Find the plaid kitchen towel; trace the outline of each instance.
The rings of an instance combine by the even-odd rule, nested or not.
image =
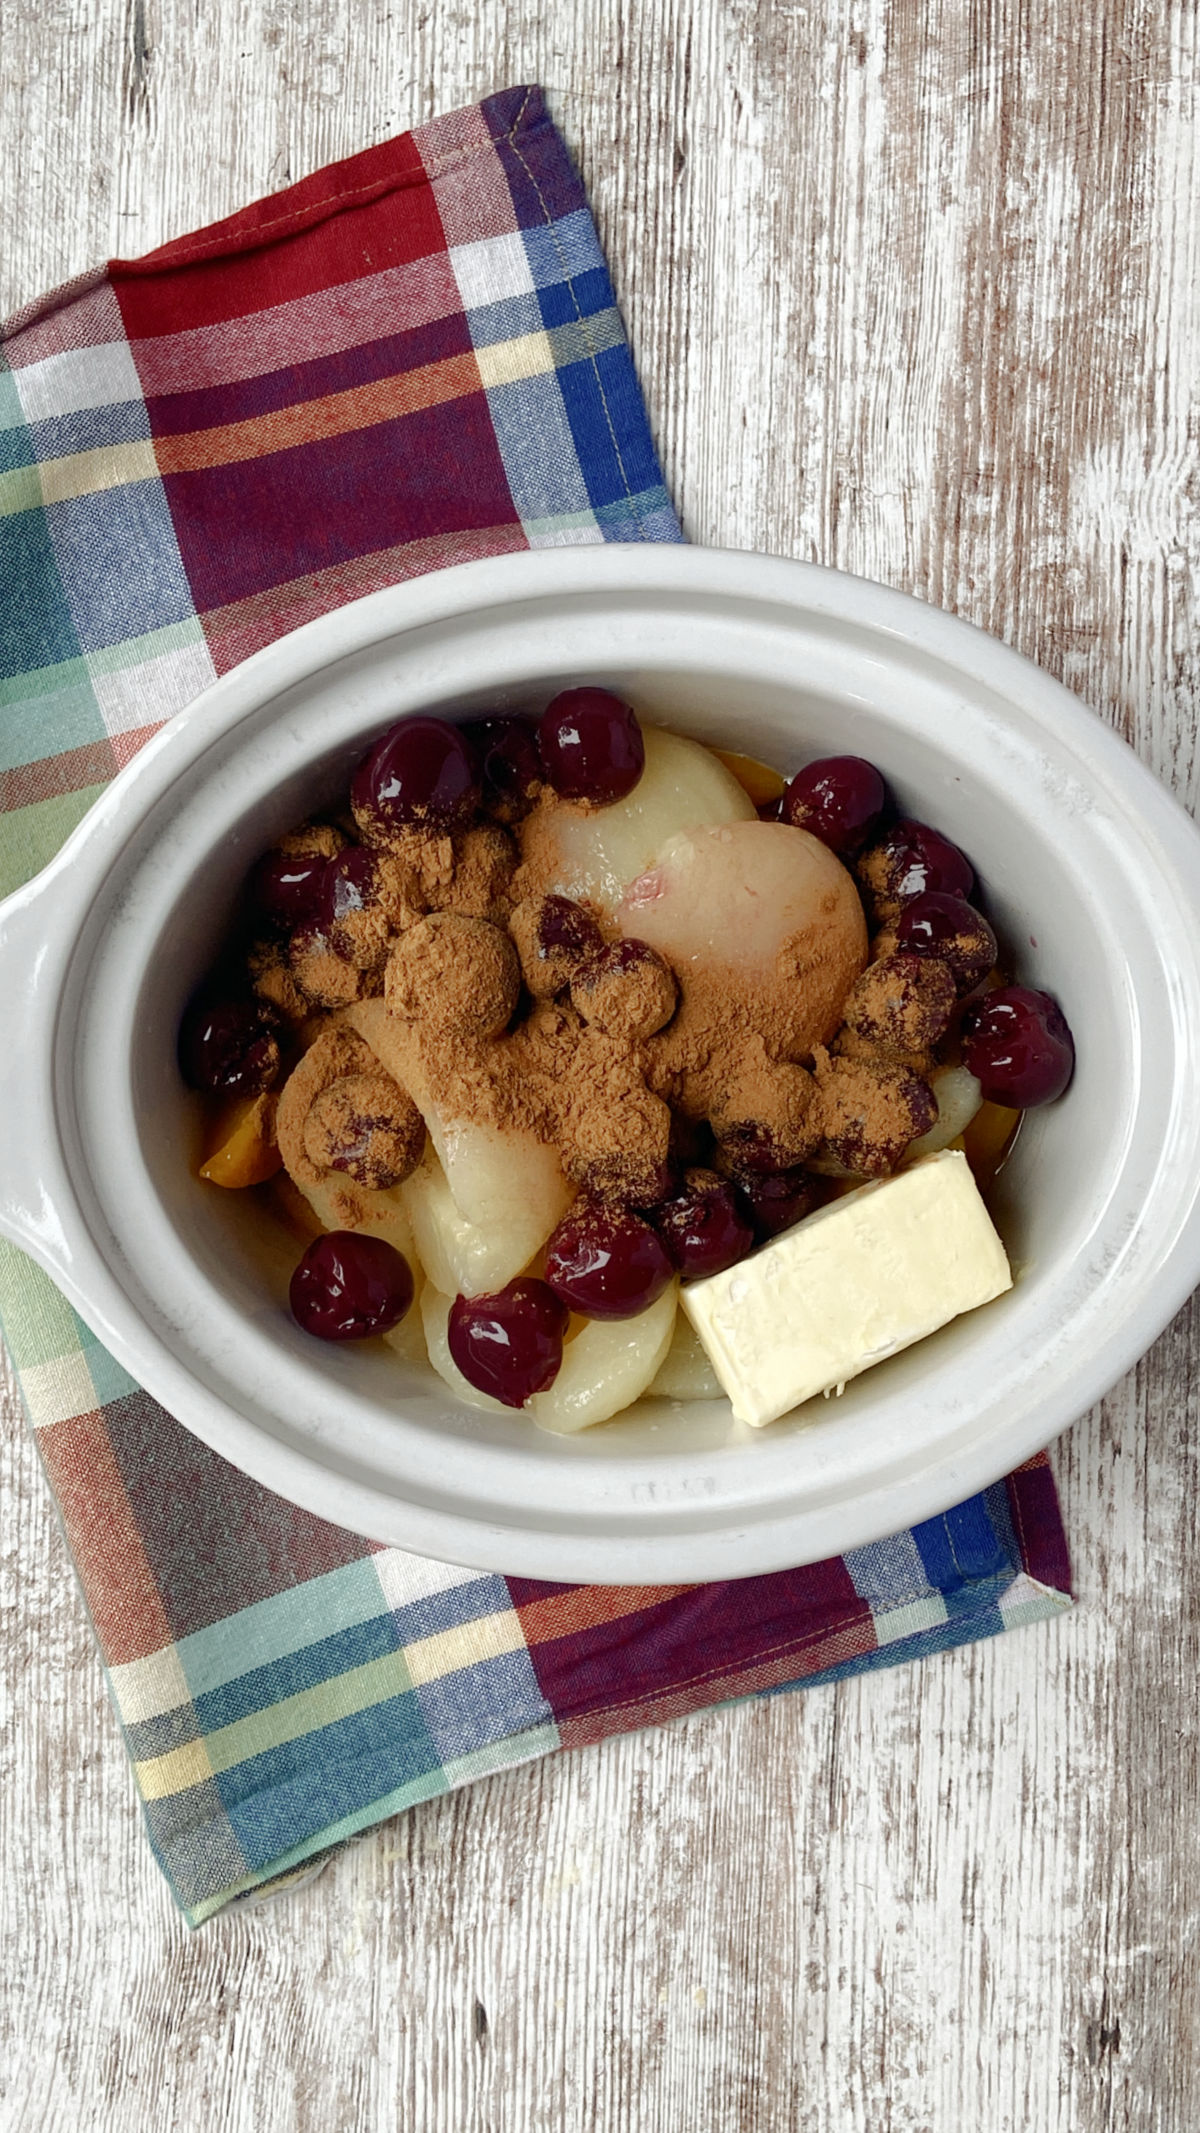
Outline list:
[[[507,549],[576,542],[678,540],[610,283],[582,191],[537,89],[520,88],[431,123],[137,262],[114,262],[27,309],[0,337],[0,889],[15,888],[47,860],[102,788],[164,719],[247,654],[319,613],[405,576]],[[0,1255],[3,1324],[99,1644],[156,1852],[176,1900],[194,1924],[404,1806],[535,1756],[743,1695],[840,1677],[996,1632],[1069,1605],[1066,1550],[1052,1479],[1044,1459],[918,1530],[815,1567],[731,1584],[644,1590],[543,1585],[424,1561],[329,1526],[253,1484],[184,1431],[126,1376],[30,1262],[6,1247]]]

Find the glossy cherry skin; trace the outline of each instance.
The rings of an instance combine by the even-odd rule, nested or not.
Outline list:
[[[362,910],[376,899],[379,864],[375,855],[365,847],[350,845],[328,863],[324,883],[324,900],[318,923],[330,924],[352,912]]]
[[[250,895],[259,914],[273,931],[285,934],[320,922],[325,909],[327,872],[331,863],[327,857],[319,854],[288,856],[281,852],[270,852],[263,857],[252,871],[249,887]]]
[[[574,1206],[552,1235],[546,1248],[546,1282],[568,1308],[593,1319],[618,1320],[638,1315],[655,1301],[675,1275],[674,1263],[653,1227],[632,1213],[585,1201]]]
[[[960,998],[972,991],[994,966],[998,951],[996,938],[987,920],[961,897],[933,890],[913,898],[902,907],[895,929],[899,949],[944,961],[951,971]]]
[[[1075,1050],[1070,1029],[1054,998],[1042,991],[1015,985],[994,991],[969,1012],[964,1024],[964,1059],[979,1081],[986,1100],[1024,1110],[1053,1101],[1065,1091],[1074,1070]]]
[[[417,716],[399,721],[379,740],[360,766],[352,782],[351,799],[356,818],[372,827],[399,828],[416,825],[442,831],[465,825],[475,813],[481,797],[474,754],[467,739],[456,726],[434,717]]]
[[[515,1409],[552,1384],[561,1365],[564,1337],[570,1313],[544,1282],[532,1277],[520,1277],[495,1294],[467,1298],[460,1295],[452,1302],[448,1320],[448,1345],[454,1364],[472,1386]]]
[[[388,1331],[403,1318],[413,1302],[414,1286],[412,1271],[405,1257],[385,1240],[353,1231],[332,1231],[317,1238],[308,1248],[292,1276],[289,1293],[292,1315],[304,1331],[326,1341],[345,1342],[368,1338]]]
[[[747,1176],[740,1181],[739,1196],[750,1215],[758,1241],[764,1242],[790,1228],[813,1210],[817,1195],[812,1177],[801,1169],[791,1169],[771,1175]]]
[[[936,829],[912,819],[904,819],[894,825],[883,841],[881,849],[886,855],[887,893],[903,902],[932,890],[968,898],[975,884],[974,870],[963,852]]]
[[[536,736],[545,778],[560,797],[608,805],[628,795],[639,781],[644,765],[644,745],[638,721],[631,707],[613,693],[600,688],[582,687],[560,692],[543,713]]]
[[[483,804],[507,823],[521,819],[531,807],[533,790],[544,775],[533,727],[515,716],[499,716],[469,723],[463,730],[475,751],[481,777]]]
[[[681,1190],[653,1208],[653,1224],[684,1279],[702,1278],[722,1271],[746,1256],[754,1244],[754,1230],[732,1187],[714,1175],[691,1175]]]
[[[878,828],[886,806],[886,789],[880,772],[865,759],[849,755],[820,759],[805,766],[790,782],[783,796],[780,811],[782,820],[809,831],[838,855],[856,853]]]
[[[212,1000],[201,997],[187,1008],[180,1029],[178,1053],[182,1075],[190,1087],[208,1093],[255,1095],[268,1089],[277,1077],[281,1057],[273,1018],[260,1001],[232,998]]]

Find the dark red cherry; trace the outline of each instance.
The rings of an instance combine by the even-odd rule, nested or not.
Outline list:
[[[895,928],[898,947],[916,954],[935,957],[949,966],[960,998],[972,991],[994,966],[998,952],[996,938],[986,919],[960,897],[932,890],[907,901],[900,912]]]
[[[546,1282],[567,1307],[593,1319],[618,1320],[637,1315],[652,1304],[672,1280],[675,1269],[666,1248],[650,1224],[631,1213],[584,1201],[575,1205],[553,1233],[546,1248]]]
[[[375,745],[356,772],[350,793],[354,814],[368,833],[416,825],[442,831],[465,825],[478,808],[480,792],[474,754],[462,731],[448,722],[424,715],[399,720]]]
[[[690,1279],[717,1274],[746,1256],[754,1244],[754,1231],[731,1186],[711,1172],[692,1170],[685,1179],[682,1189],[653,1209],[653,1224],[683,1276]]]
[[[561,1365],[564,1336],[570,1314],[544,1281],[531,1277],[519,1277],[498,1293],[469,1298],[459,1295],[451,1305],[448,1321],[448,1346],[455,1365],[472,1386],[515,1409],[552,1384]]]
[[[591,686],[562,691],[547,707],[538,726],[537,742],[545,777],[557,793],[564,798],[610,804],[628,795],[638,783],[644,766],[644,744],[637,718],[628,704],[609,691]]]
[[[894,825],[878,849],[884,856],[884,878],[887,894],[903,902],[932,890],[968,898],[974,886],[974,870],[960,849],[934,828],[915,820],[904,819]]]
[[[571,978],[571,1002],[585,1021],[626,1042],[637,1042],[652,1036],[671,1019],[677,1005],[678,989],[674,973],[657,951],[639,939],[627,937],[601,947]]]
[[[538,915],[537,930],[537,949],[544,958],[558,956],[579,965],[603,951],[604,943],[599,927],[584,907],[570,899],[556,894],[549,894],[544,899]]]
[[[214,1000],[201,998],[190,1005],[182,1019],[178,1047],[179,1064],[185,1081],[195,1089],[210,1093],[253,1095],[271,1087],[279,1071],[281,1056],[273,1017],[260,1001],[234,998]]]
[[[413,1274],[405,1257],[385,1240],[353,1231],[334,1231],[321,1235],[309,1246],[292,1276],[288,1298],[293,1316],[303,1330],[319,1338],[339,1342],[359,1340],[388,1331],[404,1317],[414,1298]]]
[[[324,904],[317,923],[332,924],[338,919],[368,906],[376,900],[379,864],[375,855],[365,847],[350,845],[328,862],[324,885]]]
[[[787,1230],[811,1212],[816,1202],[816,1189],[812,1177],[802,1169],[792,1169],[769,1175],[747,1176],[740,1182],[739,1195],[749,1212],[758,1241],[765,1241]]]
[[[886,804],[886,789],[880,772],[865,759],[849,755],[820,759],[805,766],[790,782],[783,796],[780,812],[783,820],[810,832],[838,855],[857,852],[880,824]]]
[[[964,1024],[964,1055],[967,1066],[979,1080],[985,1099],[1021,1110],[1053,1101],[1066,1089],[1073,1072],[1075,1053],[1071,1030],[1053,997],[1043,991],[1012,985],[992,992],[967,1014]]]
[[[727,1129],[718,1140],[716,1158],[719,1168],[740,1185],[749,1178],[787,1173],[794,1167],[796,1150],[783,1147],[768,1127],[759,1121],[746,1121]]]
[[[529,811],[534,787],[542,780],[542,768],[533,727],[515,716],[499,716],[470,723],[462,729],[476,753],[482,784],[483,804],[508,823],[517,822]]]
[[[269,852],[257,863],[250,877],[250,895],[258,912],[273,931],[288,933],[321,920],[325,905],[325,876],[331,861],[321,854],[289,856],[281,852]]]
[[[668,1158],[676,1175],[680,1176],[689,1169],[712,1169],[716,1143],[712,1129],[707,1121],[687,1118],[682,1113],[672,1110]]]

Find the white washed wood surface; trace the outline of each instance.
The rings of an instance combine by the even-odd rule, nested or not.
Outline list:
[[[1200,1313],[1193,1304],[1137,1372],[1055,1449],[1082,1599],[1072,1619],[861,1682],[688,1722],[495,1779],[387,1824],[291,1896],[188,1935],[154,1869],[83,1616],[11,1385],[4,1408],[0,2125],[9,2130],[474,2133],[1191,2133],[1200,2122],[1200,1603],[1193,1434],[1200,1387]],[[423,117],[518,79],[542,79],[583,169],[611,259],[671,481],[693,539],[817,558],[885,580],[973,618],[1044,662],[1116,724],[1193,808],[1200,796],[1196,700],[1198,242],[1196,8],[1167,0],[442,0],[0,0],[0,313],[107,253],[135,253]]]

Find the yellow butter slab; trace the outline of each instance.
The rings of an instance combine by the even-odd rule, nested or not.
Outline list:
[[[995,1298],[1013,1285],[1007,1257],[962,1152],[945,1150],[888,1179],[871,1182],[816,1211],[746,1261],[683,1289],[680,1298],[738,1419],[761,1427],[818,1394],[834,1389],[961,1315]]]

